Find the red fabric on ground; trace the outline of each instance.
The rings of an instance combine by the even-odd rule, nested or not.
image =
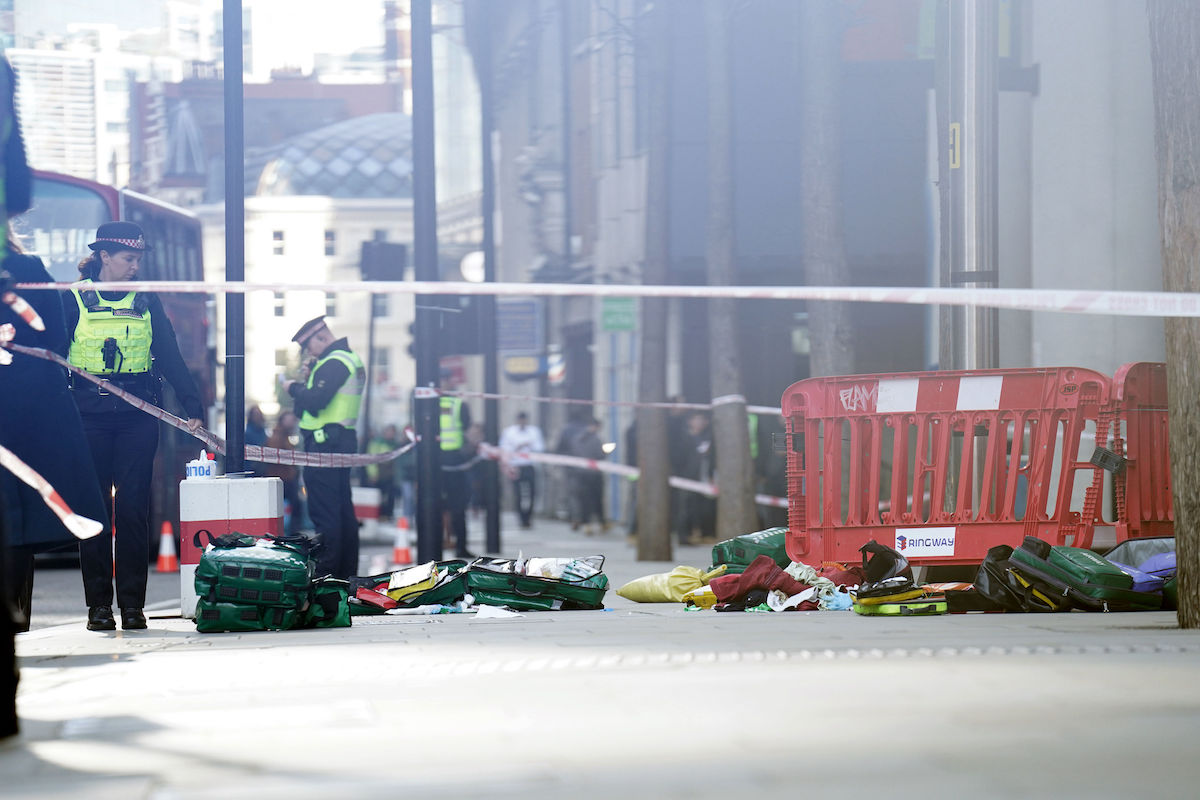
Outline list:
[[[790,597],[811,587],[793,579],[768,556],[762,555],[753,560],[743,573],[739,574],[720,576],[711,580],[709,584],[720,603],[734,602],[754,589],[780,590]]]

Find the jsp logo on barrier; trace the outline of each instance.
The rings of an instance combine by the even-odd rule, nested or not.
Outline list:
[[[952,556],[955,550],[956,527],[934,527],[926,528],[897,530],[895,536],[895,549],[907,557]]]

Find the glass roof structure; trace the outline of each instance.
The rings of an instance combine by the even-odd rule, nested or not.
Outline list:
[[[247,152],[245,196],[272,196],[315,195],[342,198],[412,198],[412,160],[411,117],[402,113],[381,113],[348,119],[289,139],[275,146],[256,152]]]

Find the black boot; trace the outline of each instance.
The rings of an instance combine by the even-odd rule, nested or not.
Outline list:
[[[94,631],[112,631],[116,629],[116,624],[111,607],[107,606],[89,607],[88,616],[87,629]]]
[[[122,630],[143,630],[147,628],[147,621],[142,609],[138,608],[121,608]]]

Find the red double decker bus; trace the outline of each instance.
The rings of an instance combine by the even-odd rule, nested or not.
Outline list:
[[[142,260],[137,280],[203,280],[202,233],[200,220],[191,212],[138,193],[66,175],[34,170],[32,209],[13,220],[12,228],[25,251],[41,258],[56,281],[73,282],[79,278],[77,267],[101,223],[124,219],[139,224],[152,248]],[[211,426],[216,384],[214,307],[211,296],[197,293],[165,293],[159,296],[176,330],[180,351],[196,382]],[[152,512],[155,532],[163,520],[178,521],[178,481],[184,477],[184,464],[197,455],[201,446],[197,440],[164,424],[156,457]],[[175,408],[169,401],[168,410]]]

